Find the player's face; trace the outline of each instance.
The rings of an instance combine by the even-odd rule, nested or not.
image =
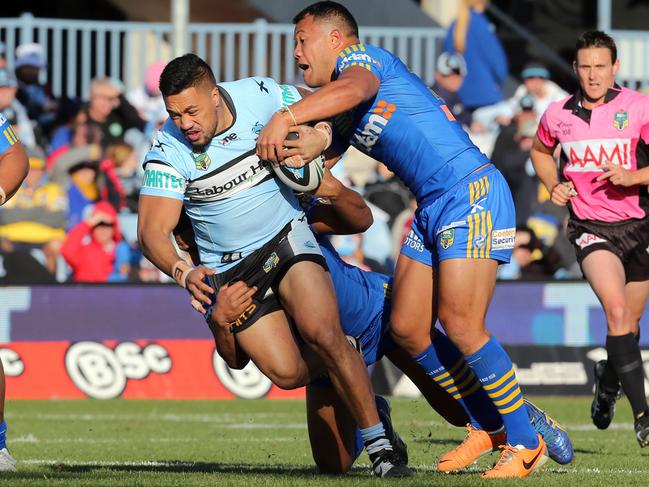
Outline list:
[[[603,101],[608,89],[614,85],[616,75],[619,68],[619,59],[613,64],[611,52],[608,48],[602,47],[595,47],[580,49],[577,53],[577,58],[573,67],[579,79],[580,87],[586,100],[591,103],[597,103]]]
[[[294,56],[299,68],[303,70],[305,83],[310,87],[319,87],[331,81],[332,74],[335,68],[336,58],[338,54],[339,36],[338,31],[330,31],[330,24],[324,21],[316,21],[313,16],[308,15],[296,25],[294,34],[295,44]]]
[[[169,116],[193,148],[200,149],[209,144],[215,134],[218,120],[217,113],[217,107],[219,96],[217,88],[208,86],[203,83],[193,87],[188,88],[175,95],[171,95],[165,98],[165,104]]]

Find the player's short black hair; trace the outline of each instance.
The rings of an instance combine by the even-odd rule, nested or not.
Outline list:
[[[159,84],[159,88],[164,98],[165,97],[178,94],[188,88],[196,86],[204,81],[208,81],[213,86],[217,84],[213,73],[209,65],[202,59],[194,54],[189,53],[176,58],[167,64],[161,74]]]
[[[340,23],[345,29],[345,35],[352,37],[359,37],[358,25],[355,19],[346,7],[336,2],[330,1],[320,1],[307,7],[298,13],[293,19],[293,23],[296,24],[304,19],[307,15],[311,15],[317,19],[322,19],[333,20]]]
[[[576,43],[576,48],[575,55],[580,49],[593,48],[609,48],[611,55],[612,63],[615,63],[617,59],[617,48],[614,39],[604,32],[597,30],[591,30],[583,33],[578,39]]]

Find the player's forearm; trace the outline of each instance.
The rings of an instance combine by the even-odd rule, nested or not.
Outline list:
[[[29,170],[29,163],[27,155],[23,147],[20,143],[16,143],[0,157],[0,204],[9,199],[19,189]]]
[[[212,325],[212,330],[214,335],[217,351],[230,368],[235,369],[243,369],[251,359],[244,352],[237,347],[235,335],[219,325]]]
[[[551,192],[553,187],[560,182],[559,181],[557,166],[553,156],[537,149],[533,148],[530,155],[535,172],[546,188]]]
[[[635,185],[649,185],[649,166],[633,172],[632,174],[633,180]]]
[[[354,83],[354,79],[339,79],[324,86],[317,91],[305,98],[290,106],[291,113],[298,124],[302,124],[315,121],[325,120],[351,109],[372,96],[371,94],[366,93],[362,86],[358,83]]]
[[[160,229],[145,225],[138,228],[138,239],[144,256],[156,266],[159,270],[172,277],[173,266],[182,258],[177,253],[170,240],[170,233],[166,233]]]
[[[371,211],[360,194],[350,189],[343,186],[341,191],[335,196],[330,198],[333,206],[332,207],[338,217],[336,233],[347,234],[361,233],[367,230],[373,224],[373,217]]]

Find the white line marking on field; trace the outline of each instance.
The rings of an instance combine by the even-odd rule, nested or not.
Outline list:
[[[44,459],[19,459],[19,463],[30,465],[55,465],[74,466],[97,467],[109,467],[113,466],[126,467],[181,467],[189,469],[195,466],[195,462],[181,461],[109,461],[105,460],[89,461],[60,460]],[[564,467],[544,467],[539,472],[567,474],[598,474],[621,475],[649,475],[649,470],[624,469],[614,468],[603,468],[581,467],[570,468]],[[417,465],[412,467],[416,470],[421,472],[428,471],[436,471],[435,467],[428,465]],[[484,468],[474,467],[464,470],[473,473],[479,473],[484,471]],[[365,470],[368,466],[360,465],[356,465],[353,470]],[[302,468],[302,466],[295,465],[296,468]]]
[[[139,442],[148,443],[191,443],[198,442],[205,443],[206,441],[213,442],[236,443],[262,443],[291,442],[301,441],[303,440],[293,437],[261,438],[209,438],[209,440],[202,438],[157,438],[153,437],[125,438],[57,438],[38,439],[32,435],[8,439],[9,443],[47,443],[60,444],[71,443],[94,444],[117,444],[128,443],[130,444]]]

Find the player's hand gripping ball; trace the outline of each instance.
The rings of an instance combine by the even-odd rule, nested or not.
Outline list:
[[[324,176],[325,158],[323,154],[320,155],[298,168],[289,167],[282,164],[271,164],[277,178],[283,183],[295,191],[301,193],[306,193],[315,192],[319,186]],[[289,132],[286,140],[296,140],[299,135],[295,132]]]

